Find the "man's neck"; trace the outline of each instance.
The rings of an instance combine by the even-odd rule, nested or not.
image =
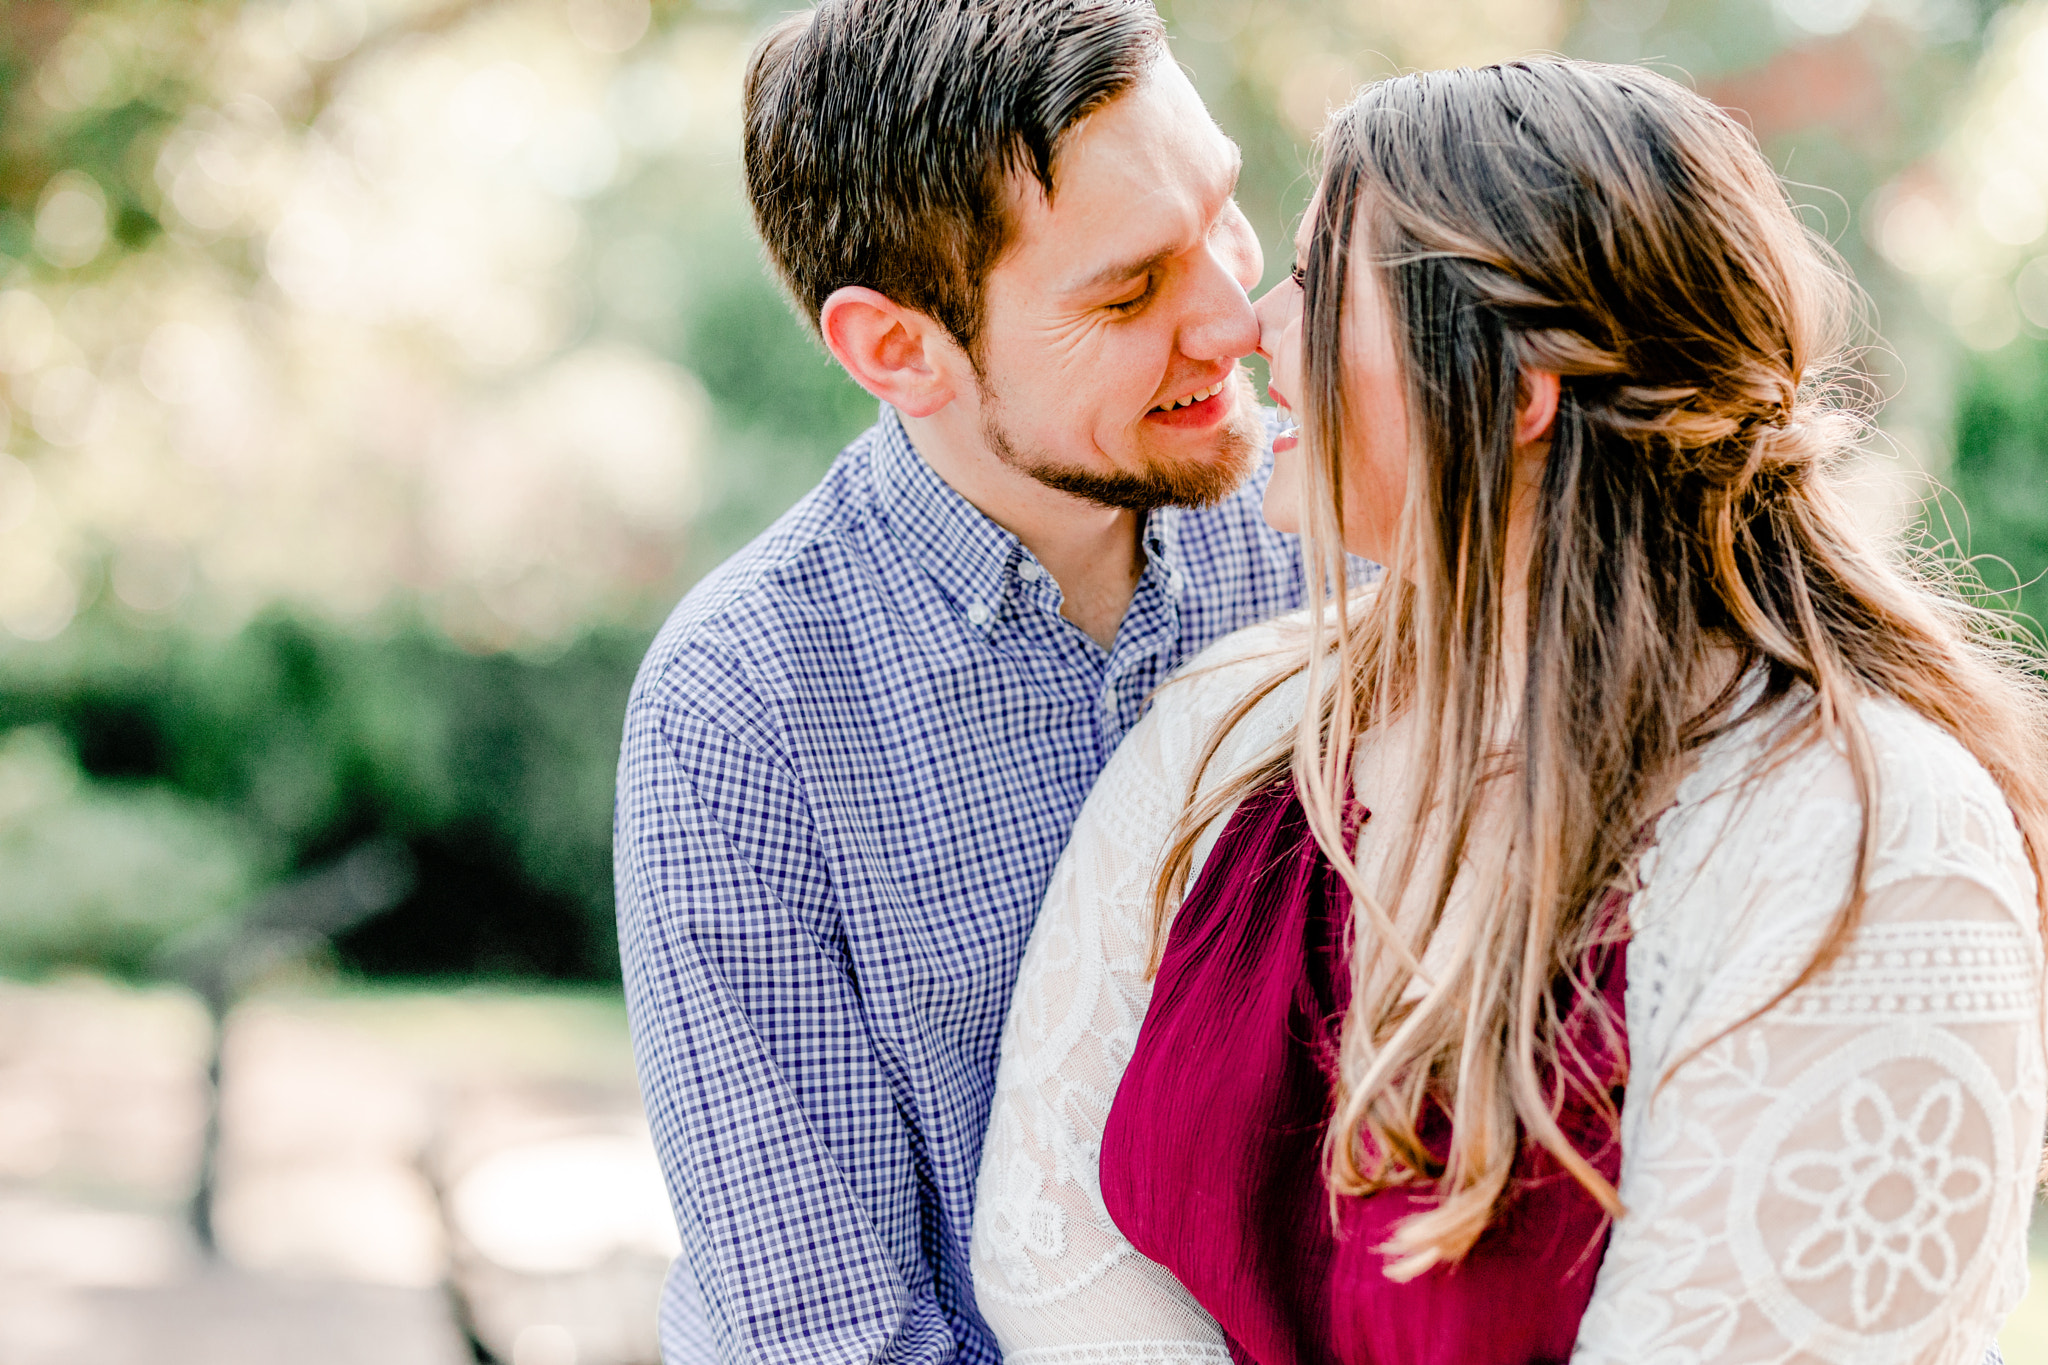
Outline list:
[[[1141,514],[1102,506],[1050,487],[1002,462],[977,431],[964,431],[954,406],[926,418],[900,418],[914,446],[936,473],[973,506],[1019,539],[1060,587],[1063,597],[1062,614],[1106,649],[1111,646],[1142,573]]]

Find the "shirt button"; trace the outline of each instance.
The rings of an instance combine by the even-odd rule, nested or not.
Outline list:
[[[1186,578],[1182,571],[1175,569],[1170,574],[1168,578],[1168,587],[1171,592],[1177,594],[1184,590],[1186,586]]]
[[[1027,581],[1037,581],[1043,573],[1041,566],[1033,561],[1027,560],[1020,563],[1018,571],[1021,577]]]
[[[968,621],[976,627],[985,626],[991,619],[991,613],[988,607],[979,602],[974,602],[967,607],[966,614]]]

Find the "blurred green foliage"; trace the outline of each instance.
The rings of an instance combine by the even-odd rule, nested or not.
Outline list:
[[[701,286],[684,309],[668,353],[700,379],[713,401],[717,430],[711,442],[706,509],[692,528],[691,565],[697,574],[709,569],[743,545],[819,480],[837,450],[876,419],[877,402],[850,380],[797,319],[757,255],[751,230],[736,212],[699,240],[697,263]]]
[[[0,960],[22,971],[81,961],[132,974],[147,970],[152,953],[166,937],[227,914],[258,888],[253,875],[263,862],[241,825],[209,804],[159,782],[113,786],[85,781],[62,732],[52,726],[15,729],[0,741],[0,865],[6,880],[7,913],[0,916]]]
[[[793,315],[760,262],[730,166],[712,193],[678,175],[639,175],[586,209],[596,246],[651,224],[661,228],[683,283],[659,317],[591,317],[586,330],[624,333],[694,373],[713,402],[703,506],[693,525],[684,581],[661,585],[638,620],[595,623],[550,648],[491,654],[468,652],[403,605],[372,622],[339,624],[281,608],[230,634],[140,618],[104,594],[56,641],[0,645],[0,734],[17,737],[0,755],[0,821],[11,789],[39,793],[0,833],[0,969],[32,971],[70,964],[142,975],[156,946],[197,921],[231,912],[270,880],[314,867],[373,835],[401,838],[419,867],[416,888],[400,907],[346,934],[337,946],[343,965],[371,975],[615,979],[609,820],[621,722],[633,675],[660,613],[694,577],[729,555],[818,480],[838,448],[874,419],[875,405],[832,364]],[[39,274],[30,230],[41,188],[62,169],[84,169],[108,189],[122,252],[145,250],[159,230],[150,179],[156,142],[204,91],[208,48],[240,7],[232,4],[30,4],[10,5],[0,56],[0,252]],[[132,36],[138,18],[155,43],[114,42],[121,97],[74,112],[52,111],[35,85],[79,31]],[[427,6],[397,28],[426,35],[488,5]],[[689,24],[695,16],[672,8],[657,21]],[[709,6],[707,21],[730,25],[731,13]],[[112,251],[79,274],[112,268]]]
[[[0,970],[38,970],[69,963],[142,974],[157,943],[375,835],[401,838],[418,860],[419,884],[402,905],[343,938],[341,962],[366,974],[604,979],[615,975],[608,822],[620,723],[633,672],[661,613],[688,582],[735,550],[816,481],[839,446],[873,419],[874,403],[828,362],[758,261],[730,150],[685,172],[656,161],[580,205],[582,272],[627,271],[625,289],[588,288],[576,301],[578,335],[626,338],[695,374],[712,403],[702,498],[678,578],[651,586],[637,614],[591,622],[546,646],[489,654],[455,645],[427,612],[401,602],[349,622],[281,605],[225,632],[199,618],[147,617],[90,584],[78,619],[53,641],[0,645]],[[1372,5],[1344,0],[1163,0],[1178,53],[1247,157],[1240,198],[1265,244],[1268,281],[1286,270],[1289,232],[1309,189],[1309,137],[1324,108],[1360,80],[1510,39],[1610,60],[1648,60],[1747,110],[1766,146],[1874,292],[1889,336],[1934,337],[1924,304],[1874,257],[1858,219],[1876,188],[1934,147],[1968,84],[1997,6],[1978,0],[1602,0],[1509,7],[1472,0]],[[211,63],[244,6],[227,0],[7,0],[0,58],[0,284],[99,276],[153,249],[170,229],[155,173],[164,135],[196,106],[222,99]],[[2048,566],[2048,345],[2033,338],[1967,361],[1938,336],[1921,382],[1935,423],[1949,421],[1947,368],[1956,373],[1954,484],[1969,512],[1971,552],[2004,555],[2023,578]],[[84,170],[107,193],[110,249],[67,268],[37,257],[34,224],[45,189],[65,170]],[[493,9],[488,0],[382,6],[377,27],[350,56],[317,63],[289,123],[309,125],[354,60],[448,32]],[[782,4],[657,4],[655,30],[759,28]],[[208,250],[256,287],[262,242],[223,239]],[[1836,35],[1798,28],[1788,13],[1818,24],[1871,15]]]
[[[339,945],[345,960],[370,973],[604,977],[612,972],[608,809],[625,694],[646,639],[644,631],[592,632],[549,660],[465,653],[421,627],[373,637],[274,615],[227,639],[133,629],[88,618],[53,644],[0,656],[0,731],[66,738],[100,798],[60,824],[79,867],[110,857],[135,893],[109,892],[107,915],[133,922],[150,889],[138,875],[181,847],[211,870],[224,847],[273,872],[317,864],[375,833],[403,838],[419,863],[419,885],[404,907],[354,931]],[[224,896],[253,889],[213,871],[166,880],[158,938],[225,908]],[[148,943],[132,928],[118,944],[49,933],[34,956],[9,951],[21,937],[0,939],[11,960],[45,966],[69,956],[129,970],[145,967]],[[0,843],[13,920],[21,874],[54,858],[56,833],[44,832],[34,850],[14,837]],[[194,810],[207,812],[217,830],[197,839]],[[95,821],[110,843],[96,854],[87,835]],[[0,753],[0,792],[14,771]]]
[[[2039,637],[2048,618],[2048,478],[2048,342],[2025,337],[1997,351],[1973,357],[1966,369],[1957,409],[1955,463],[1948,482],[1962,505],[1954,532],[1977,561],[1978,574],[1989,589]]]

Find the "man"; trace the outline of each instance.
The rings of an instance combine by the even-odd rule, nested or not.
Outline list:
[[[830,0],[765,38],[747,74],[745,165],[757,224],[784,284],[832,354],[884,407],[799,506],[687,595],[649,653],[628,710],[615,846],[622,956],[642,1085],[685,1245],[663,1297],[663,1342],[669,1360],[995,1361],[996,1350],[973,1305],[968,1257],[972,1194],[1009,989],[1051,868],[1093,779],[1158,682],[1213,639],[1298,604],[1297,551],[1260,519],[1264,423],[1236,366],[1259,337],[1246,293],[1262,272],[1259,245],[1232,199],[1239,157],[1167,54],[1159,21],[1145,0]]]

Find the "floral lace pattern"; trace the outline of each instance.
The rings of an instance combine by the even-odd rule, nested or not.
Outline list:
[[[2013,821],[1993,783],[1959,745],[1896,706],[1873,703],[1863,708],[1878,764],[1877,840],[1860,927],[1826,971],[1772,1005],[1810,960],[1850,887],[1861,820],[1846,760],[1817,743],[1754,782],[1768,734],[1735,735],[1709,750],[1660,824],[1634,909],[1627,1011],[1634,1071],[1622,1118],[1624,1204],[1574,1356],[1575,1365],[1703,1365],[1727,1361],[1876,1365],[1980,1361],[2025,1285],[2025,1231],[2048,1097],[2041,1020],[2042,957],[2032,876]]]
[[[1633,906],[1627,1009],[1633,1075],[1622,1114],[1624,1202],[1573,1357],[1574,1365],[1891,1365],[1977,1362],[2025,1286],[2024,1235],[2048,1102],[2034,882],[2013,821],[1994,785],[1962,748],[1900,708],[1872,703],[1863,712],[1877,755],[1880,798],[1867,904],[1855,935],[1826,971],[1778,1001],[1813,955],[1849,888],[1862,821],[1845,760],[1820,743],[1764,767],[1768,735],[1752,725],[1709,746],[1658,825]],[[1167,692],[1112,759],[1082,813],[1028,947],[1005,1032],[971,1250],[978,1304],[1013,1365],[1191,1365],[1228,1359],[1219,1330],[1168,1273],[1133,1250],[1103,1210],[1097,1173],[1102,1127],[1149,1001],[1150,884],[1212,726],[1272,667],[1285,626],[1248,630],[1215,647]],[[1279,737],[1300,711],[1301,689],[1286,686],[1241,724],[1210,770],[1225,776]]]
[[[1988,1200],[1992,1187],[1990,1163],[1954,1151],[1966,1102],[1958,1082],[1945,1079],[1921,1094],[1909,1115],[1899,1115],[1890,1094],[1861,1078],[1843,1089],[1835,1103],[1840,1130],[1839,1147],[1797,1153],[1778,1162],[1770,1172],[1774,1191],[1810,1207],[1811,1223],[1788,1244],[1781,1272],[1789,1284],[1819,1283],[1844,1270],[1851,1276],[1853,1325],[1864,1331],[1882,1322],[1894,1306],[1902,1277],[1909,1277],[1931,1295],[1945,1295],[1957,1289],[1960,1258],[1950,1225]],[[1880,1216],[1873,1204],[1879,1183],[1894,1178],[1907,1187],[1900,1207]]]

